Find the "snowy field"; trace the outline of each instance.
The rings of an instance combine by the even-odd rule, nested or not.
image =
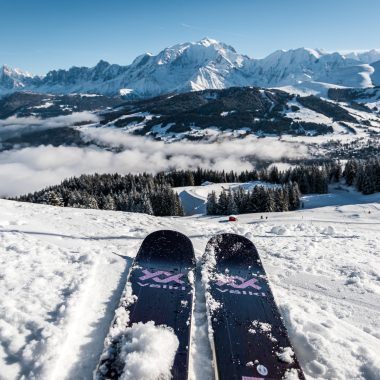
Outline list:
[[[324,203],[323,197],[309,197],[304,210],[286,213],[258,214],[241,215],[237,223],[227,223],[223,217],[190,216],[161,218],[130,213],[62,208],[0,200],[0,379],[91,379],[132,262],[143,239],[148,233],[160,229],[175,229],[189,236],[199,260],[209,238],[214,234],[225,232],[238,233],[251,239],[257,246],[298,357],[308,379],[380,379],[380,203],[380,195],[365,197],[351,192],[337,191]],[[212,380],[211,354],[208,342],[204,300],[201,283],[197,280],[190,367],[192,380]],[[193,192],[201,199],[203,195],[194,188]]]

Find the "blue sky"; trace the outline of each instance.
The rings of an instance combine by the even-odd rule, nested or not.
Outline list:
[[[380,48],[380,0],[167,0],[16,0],[0,0],[0,65],[4,63],[40,74],[55,68],[67,68],[73,66],[93,66],[101,59],[120,64],[128,64],[138,55],[145,52],[157,53],[163,48],[180,42],[195,41],[207,36],[230,44],[239,52],[259,59],[275,50],[300,47],[323,48],[327,50],[346,50]]]

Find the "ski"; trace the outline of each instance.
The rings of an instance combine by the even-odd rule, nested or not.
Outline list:
[[[213,355],[215,378],[219,380],[299,379],[304,380],[304,375],[292,348],[286,329],[270,288],[266,274],[254,244],[247,239],[239,235],[226,233],[215,236],[209,240],[203,258],[202,280],[205,286],[209,325],[209,333]]]
[[[161,230],[152,233],[145,238],[133,263],[120,305],[115,314],[115,318],[105,342],[105,347],[94,376],[98,380],[126,378],[124,372],[126,364],[122,354],[126,343],[125,330],[142,323],[152,324],[152,320],[155,326],[165,326],[173,332],[178,340],[178,345],[170,372],[171,380],[187,380],[188,376],[191,321],[194,292],[195,260],[193,247],[191,241],[184,235],[178,232],[169,230]]]

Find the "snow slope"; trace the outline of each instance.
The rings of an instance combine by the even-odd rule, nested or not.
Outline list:
[[[354,204],[356,194],[351,193],[351,204],[341,205],[337,189],[335,205],[313,208],[287,213],[258,214],[240,215],[238,223],[227,223],[224,218],[199,216],[159,218],[140,214],[107,211],[60,208],[0,200],[0,343],[0,379],[91,379],[115,310],[122,292],[131,263],[144,237],[153,230],[169,228],[178,230],[188,235],[193,242],[197,258],[201,256],[208,240],[214,234],[226,231],[241,234],[252,240],[258,248],[298,357],[308,379],[380,379],[380,222],[380,194],[366,198],[360,195],[360,204]],[[211,354],[207,336],[207,324],[202,286],[198,278],[196,282],[196,297],[191,354],[191,380],[212,380]]]

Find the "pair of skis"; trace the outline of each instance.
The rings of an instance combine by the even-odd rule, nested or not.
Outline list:
[[[289,340],[286,330],[270,289],[265,272],[256,249],[252,242],[241,236],[233,234],[222,234],[211,238],[206,247],[202,268],[202,279],[205,287],[209,326],[210,341],[213,353],[215,376],[215,380],[254,380],[305,379]],[[156,326],[163,325],[168,326],[178,339],[178,345],[171,368],[170,378],[176,380],[188,380],[189,357],[196,263],[192,243],[186,236],[176,231],[162,230],[148,235],[142,244],[133,264],[121,304],[116,315],[95,375],[95,380],[117,379],[122,378],[125,364],[121,358],[124,342],[123,329],[138,323],[154,322]]]

